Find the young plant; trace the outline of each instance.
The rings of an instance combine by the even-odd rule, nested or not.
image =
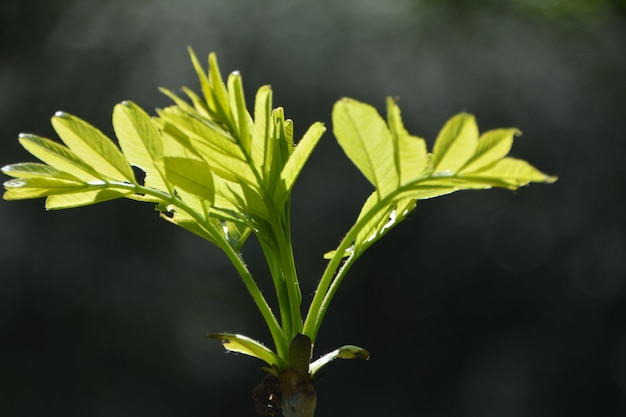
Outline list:
[[[19,140],[23,147],[41,161],[5,165],[1,171],[12,178],[4,183],[6,201],[44,197],[47,210],[71,208],[122,198],[155,204],[163,219],[196,234],[219,247],[233,264],[266,323],[273,342],[273,350],[257,341],[236,333],[215,333],[206,336],[221,340],[227,350],[253,356],[265,362],[266,379],[254,389],[258,413],[291,416],[313,416],[317,399],[313,383],[320,369],[335,359],[370,358],[366,349],[351,345],[342,346],[312,362],[312,350],[321,325],[337,289],[356,260],[373,244],[404,219],[416,206],[416,202],[461,190],[497,187],[514,190],[532,182],[554,182],[556,178],[543,174],[527,162],[507,156],[518,130],[513,128],[490,130],[480,135],[473,115],[461,113],[447,121],[437,136],[432,151],[428,153],[425,140],[407,133],[396,101],[387,98],[386,122],[372,106],[345,97],[336,103],[332,112],[333,133],[344,152],[375,188],[336,249],[323,255],[329,260],[305,316],[291,241],[290,196],[294,183],[325,130],[323,123],[313,123],[295,145],[292,121],[285,118],[283,108],[273,106],[270,86],[259,87],[251,114],[247,107],[240,73],[232,72],[224,84],[215,55],[210,53],[206,73],[191,49],[191,60],[199,78],[202,95],[183,87],[186,100],[167,90],[161,89],[174,103],[153,117],[129,100],[114,106],[113,125],[119,148],[99,130],[75,116],[59,111],[52,118],[52,125],[64,144],[32,134],[20,134]],[[278,303],[275,315],[242,258],[241,249],[251,233],[257,238],[267,261]],[[144,172],[142,182],[136,177],[133,166]]]

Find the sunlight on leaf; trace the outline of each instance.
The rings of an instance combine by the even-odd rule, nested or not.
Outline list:
[[[375,187],[381,199],[395,190],[399,184],[399,178],[394,162],[394,148],[391,135],[384,121],[372,106],[347,98],[338,101],[332,111],[333,131],[338,142],[348,157],[359,169],[363,174]]]
[[[167,157],[163,159],[163,164],[166,177],[173,185],[209,201],[213,200],[214,189],[212,175],[209,167],[205,162],[188,158],[181,158]]]
[[[319,141],[326,129],[322,123],[317,122],[312,125],[309,128],[300,141],[299,141],[284,167],[281,173],[281,178],[285,181],[285,190],[291,190],[293,185],[309,157]]]
[[[52,119],[52,125],[59,136],[68,147],[80,158],[100,173],[115,180],[123,181],[136,182],[131,168],[127,161],[119,149],[102,132],[81,119],[63,112],[57,112]]]
[[[217,333],[215,334],[206,334],[207,337],[221,340],[226,350],[230,352],[240,353],[260,359],[271,366],[274,365],[280,369],[286,369],[288,365],[286,361],[259,342],[243,335],[227,333]]]
[[[368,351],[360,347],[352,345],[345,345],[328,353],[311,363],[309,367],[309,374],[313,376],[329,363],[337,359],[360,359],[369,360],[370,356]]]
[[[452,175],[462,168],[467,161],[473,156],[477,146],[478,138],[478,128],[476,124],[474,116],[465,113],[461,113],[448,120],[436,138],[433,150],[433,163],[435,173],[441,173]]]
[[[145,173],[144,185],[168,192],[168,188],[163,178],[163,173],[159,171],[156,161],[163,157],[163,145],[161,135],[156,125],[147,113],[133,102],[126,101],[115,106],[113,113],[113,127],[124,155],[130,164],[139,168]]]

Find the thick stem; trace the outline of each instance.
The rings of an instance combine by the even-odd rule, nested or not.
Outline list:
[[[282,396],[281,405],[282,413],[284,417],[313,417],[315,412],[317,398],[315,390],[308,377],[292,370],[286,370],[281,373],[279,377],[279,382]]]

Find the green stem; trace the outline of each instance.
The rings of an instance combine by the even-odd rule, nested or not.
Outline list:
[[[392,193],[381,200],[360,218],[351,228],[347,234],[340,243],[328,264],[321,278],[310,306],[307,314],[303,329],[303,334],[307,335],[314,344],[323,318],[333,297],[336,292],[339,285],[352,265],[360,256],[373,242],[369,242],[366,246],[355,248],[342,265],[346,253],[354,243],[362,228],[368,224],[370,220],[382,210],[386,210],[391,202],[404,190],[400,187],[397,191]]]
[[[111,182],[108,184],[118,188],[127,189],[139,194],[149,195],[155,197],[166,204],[170,204],[182,210],[191,216],[212,238],[217,246],[222,249],[236,269],[243,281],[245,286],[252,298],[265,321],[273,339],[278,355],[282,357],[288,357],[288,341],[270,307],[240,255],[232,248],[223,235],[218,232],[205,218],[190,207],[181,200],[173,197],[169,194],[151,188],[138,185],[121,182]]]
[[[289,308],[291,315],[291,333],[287,335],[290,340],[299,333],[301,333],[303,328],[302,315],[300,308],[302,297],[299,285],[289,228],[289,220],[284,221],[284,230],[278,232],[278,249],[281,262],[284,279],[286,284],[289,303]]]
[[[282,271],[282,267],[278,257],[276,256],[277,250],[271,248],[271,245],[261,239],[259,239],[260,244],[262,249],[272,276],[275,291],[278,302],[281,320],[282,330],[284,335],[288,335],[291,334],[291,318],[289,298],[287,292],[286,285]]]

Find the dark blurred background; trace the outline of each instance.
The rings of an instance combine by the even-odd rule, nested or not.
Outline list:
[[[0,4],[0,165],[34,159],[16,142],[20,131],[55,137],[48,120],[57,109],[76,114],[111,134],[111,110],[116,103],[131,98],[149,111],[170,104],[156,87],[199,89],[186,49],[189,44],[202,57],[215,50],[223,72],[241,70],[250,101],[259,85],[272,84],[276,106],[285,106],[299,137],[313,120],[329,123],[332,104],[343,95],[367,101],[384,111],[385,96],[398,96],[408,130],[432,142],[443,123],[459,110],[475,113],[481,130],[514,126],[525,132],[514,144],[513,154],[560,178],[555,185],[536,185],[514,192],[499,190],[461,193],[426,202],[359,261],[340,290],[319,335],[315,357],[348,342],[370,349],[370,362],[348,361],[334,364],[318,385],[318,416],[454,416],[473,417],[626,416],[626,218],[625,179],[626,7],[622,0],[461,0],[331,1],[3,0]],[[46,213],[42,201],[0,202],[0,417],[253,416],[252,388],[263,377],[258,360],[225,354],[219,343],[203,338],[204,331],[239,332],[271,343],[269,335],[233,268],[216,248],[160,220],[151,206],[124,200],[73,210]],[[324,268],[323,252],[333,249],[354,219],[371,188],[340,151],[329,129],[294,190],[293,214],[295,249],[306,305]],[[258,246],[251,238],[243,253],[269,298],[272,292]]]

